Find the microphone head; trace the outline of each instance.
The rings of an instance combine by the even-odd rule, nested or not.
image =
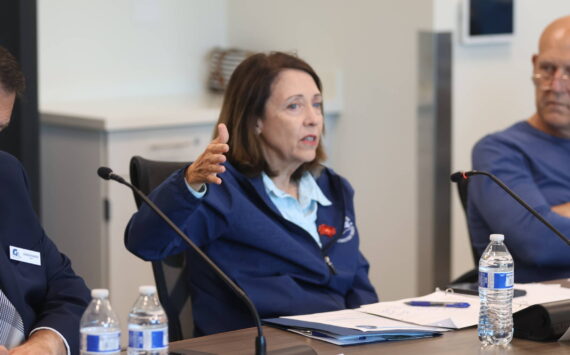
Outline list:
[[[111,168],[105,167],[101,166],[103,167],[99,167],[97,171],[98,176],[106,180],[110,180],[112,172],[113,172]]]
[[[458,171],[460,172],[456,172],[452,174],[451,173],[450,180],[453,182],[458,182],[462,179],[464,178],[467,179],[467,175],[464,176],[464,172]]]

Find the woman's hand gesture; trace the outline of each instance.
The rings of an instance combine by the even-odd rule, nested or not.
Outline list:
[[[196,191],[202,190],[202,184],[210,183],[221,184],[222,180],[216,175],[224,172],[226,168],[222,165],[226,160],[225,153],[229,151],[229,146],[227,143],[229,139],[229,134],[225,124],[218,124],[218,136],[211,141],[205,150],[188,168],[186,172],[185,177],[189,185]]]

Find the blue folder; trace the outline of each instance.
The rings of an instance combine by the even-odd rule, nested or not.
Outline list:
[[[264,324],[278,328],[287,330],[316,339],[340,345],[352,345],[379,342],[415,339],[438,336],[442,334],[441,332],[423,330],[399,329],[382,330],[365,332],[360,330],[335,326],[319,323],[296,320],[284,318],[263,319]]]

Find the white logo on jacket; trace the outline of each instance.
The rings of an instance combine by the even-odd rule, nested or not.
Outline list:
[[[343,230],[342,237],[337,240],[337,243],[344,243],[348,242],[352,240],[355,234],[356,230],[355,226],[352,220],[347,216],[345,216],[344,228]]]

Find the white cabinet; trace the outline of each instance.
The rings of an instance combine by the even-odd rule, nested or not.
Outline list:
[[[104,181],[97,176],[96,171],[99,166],[107,166],[128,180],[130,158],[135,155],[157,160],[192,161],[208,145],[219,111],[219,102],[214,99],[195,100],[184,98],[129,99],[128,100],[54,104],[46,105],[41,108],[41,154],[42,220],[47,233],[71,260],[74,270],[84,278],[90,288],[109,288],[113,306],[121,320],[122,328],[126,329],[128,311],[136,299],[139,285],[154,284],[150,263],[146,263],[128,252],[124,246],[123,235],[127,222],[136,209],[132,193],[128,188],[117,183]]]

